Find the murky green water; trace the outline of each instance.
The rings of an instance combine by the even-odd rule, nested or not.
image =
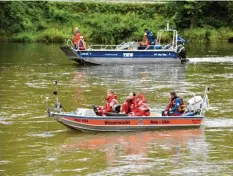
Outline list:
[[[0,51],[0,175],[139,175],[233,175],[233,91],[233,45],[227,44],[218,44],[209,45],[196,43],[188,46],[188,51],[191,62],[185,65],[176,64],[164,65],[105,66],[78,67],[66,58],[56,45],[36,44],[1,44]],[[188,93],[194,91],[201,95],[206,85],[211,85],[212,89],[209,95],[211,105],[201,129],[196,129],[165,131],[156,131],[125,133],[81,133],[67,129],[56,122],[46,118],[46,109],[45,98],[50,96],[50,103],[55,99],[52,94],[53,88],[53,80],[59,80],[60,99],[67,111],[81,107],[88,107],[92,104],[103,104],[106,88],[115,88],[122,103],[129,91],[142,91],[148,99],[151,107],[160,110],[167,104],[167,92],[171,90]],[[189,96],[182,94],[187,100]]]

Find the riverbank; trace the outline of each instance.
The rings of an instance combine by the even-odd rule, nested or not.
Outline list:
[[[217,6],[218,8],[227,9],[231,12],[230,2],[224,4],[200,2],[179,2],[179,4],[173,3],[136,4],[118,3],[102,3],[84,2],[80,3],[64,2],[1,2],[3,9],[0,13],[0,22],[1,26],[0,33],[0,41],[23,42],[62,42],[71,37],[74,26],[78,26],[88,43],[117,44],[123,41],[132,41],[141,40],[144,28],[149,28],[155,33],[160,29],[165,27],[166,21],[169,19],[172,26],[179,30],[180,34],[187,40],[204,42],[211,41],[228,40],[233,37],[233,32],[232,27],[225,24],[232,25],[228,22],[232,17],[220,13],[214,18],[212,18],[214,9],[209,9]],[[185,9],[188,13],[194,14],[196,8],[200,8],[201,14],[188,15],[184,14]],[[163,39],[168,41],[168,36]]]

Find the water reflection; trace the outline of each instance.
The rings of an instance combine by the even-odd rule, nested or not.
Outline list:
[[[78,152],[93,153],[93,158],[98,157],[98,152],[102,153],[101,157],[107,162],[107,170],[98,172],[92,175],[102,175],[115,174],[133,173],[138,171],[140,172],[146,169],[153,169],[155,163],[159,163],[162,170],[162,165],[170,165],[177,166],[185,162],[188,156],[191,161],[198,160],[200,163],[200,157],[204,162],[207,158],[208,154],[208,146],[206,142],[204,130],[200,129],[190,129],[186,130],[160,131],[149,131],[133,133],[106,133],[86,134],[68,138],[62,145],[57,148],[61,154],[77,151]],[[127,166],[127,170],[123,169]]]

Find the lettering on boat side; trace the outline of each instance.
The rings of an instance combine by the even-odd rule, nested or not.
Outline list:
[[[167,56],[167,54],[165,53],[154,53],[154,56]]]
[[[133,57],[133,53],[123,53],[123,57],[128,57],[126,58],[130,57]]]
[[[81,55],[87,55],[88,57],[88,53],[81,53]]]
[[[130,123],[130,121],[128,120],[124,120],[126,121],[105,121],[105,125],[129,125]]]
[[[88,123],[88,120],[86,119],[75,119],[73,120],[77,122]]]
[[[152,120],[151,119],[150,124],[170,124],[170,121],[168,120]]]
[[[193,119],[192,122],[193,124],[197,124],[201,123],[201,120],[199,119]]]

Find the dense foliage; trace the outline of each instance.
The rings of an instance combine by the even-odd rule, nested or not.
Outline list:
[[[101,43],[117,43],[128,40],[137,40],[141,38],[144,28],[147,27],[151,29],[155,32],[159,29],[165,27],[167,19],[171,21],[172,26],[180,30],[186,39],[194,40],[211,40],[228,39],[233,37],[232,27],[233,15],[233,2],[200,2],[192,1],[145,4],[125,3],[104,3],[82,2],[50,2],[42,1],[38,2],[34,1],[28,2],[2,2],[0,4],[0,34],[1,40],[22,41],[28,42],[31,41],[43,41],[47,42],[62,41],[66,38],[71,38],[73,26],[78,26],[88,42]]]

